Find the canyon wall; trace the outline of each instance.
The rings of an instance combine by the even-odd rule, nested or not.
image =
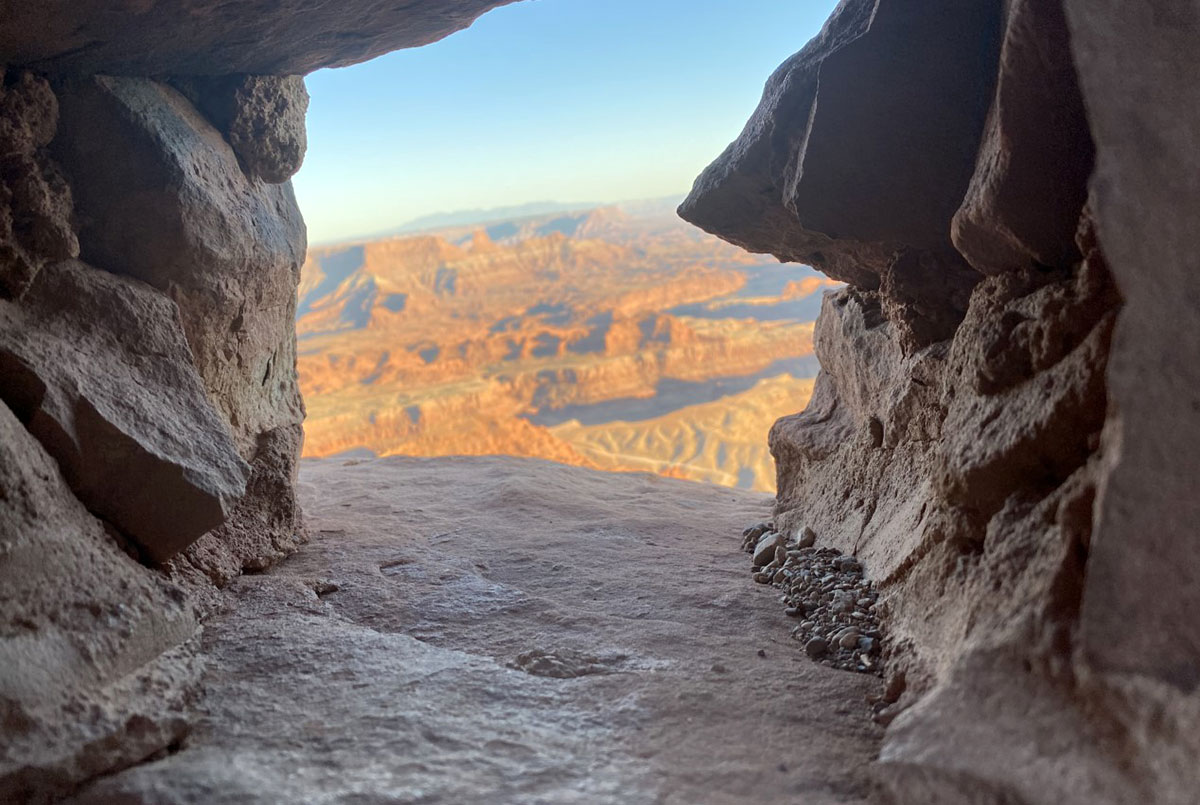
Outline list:
[[[497,2],[482,0],[444,4],[321,3],[299,0],[270,7],[186,2],[138,2],[117,15],[106,3],[7,4],[0,15],[0,505],[0,801],[37,803],[62,797],[86,780],[171,750],[188,734],[200,670],[196,660],[200,621],[217,602],[216,587],[244,571],[262,569],[295,549],[305,534],[294,491],[304,412],[296,375],[295,294],[306,252],[305,228],[288,180],[304,157],[307,96],[300,73],[434,40],[466,25]]]
[[[1192,759],[1200,745],[1200,642],[1191,607],[1197,594],[1193,561],[1200,409],[1196,368],[1200,347],[1194,219],[1200,208],[1195,7],[1023,0],[971,3],[844,0],[819,36],[773,75],[745,132],[701,175],[679,213],[707,230],[746,248],[814,265],[850,286],[827,297],[814,336],[822,368],[809,407],[776,423],[769,436],[778,471],[777,527],[786,532],[812,527],[822,543],[859,556],[884,592],[889,682],[880,777],[892,797],[903,802],[1189,802],[1199,783]]]
[[[307,409],[305,456],[368,455],[518,455],[610,470],[643,471],[774,492],[775,470],[764,436],[776,418],[805,404],[818,366],[812,352],[812,330],[824,288],[839,285],[809,268],[754,256],[684,223],[675,213],[678,197],[518,218],[481,218],[471,225],[313,248],[302,270],[297,324],[299,377]]]

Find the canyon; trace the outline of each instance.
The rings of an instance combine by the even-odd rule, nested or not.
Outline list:
[[[299,379],[306,403],[305,455],[515,455],[618,471],[644,471],[773,492],[775,467],[762,435],[778,417],[806,405],[817,367],[812,351],[812,327],[824,291],[841,286],[809,268],[758,258],[687,225],[674,214],[677,198],[505,219],[492,219],[424,232],[311,249],[301,274],[297,315]]]
[[[1200,635],[1194,525],[1200,518],[1200,179],[1200,15],[1193,4],[1110,0],[841,0],[821,32],[773,72],[744,130],[697,178],[678,215],[731,245],[618,210],[584,210],[478,235],[474,226],[311,251],[290,181],[306,149],[304,73],[440,40],[502,1],[225,3],[206,0],[52,1],[0,9],[0,798],[12,802],[602,802],[1193,803],[1200,788]],[[681,431],[776,406],[794,407],[763,434],[776,467],[776,495],[612,469],[691,438]],[[379,422],[408,438],[466,408],[494,409],[494,423],[465,439],[481,454],[532,442],[583,467],[525,457],[336,457],[300,461],[307,407],[314,452],[391,449],[368,441]],[[791,618],[861,605],[839,583],[869,592],[873,676],[820,667],[788,632]],[[755,298],[753,269],[776,260],[813,267],[841,288],[807,275],[766,295],[821,302],[814,324],[726,315]],[[713,378],[742,378],[717,399],[629,417],[630,407]],[[702,472],[758,466],[739,430],[721,457],[688,447]],[[808,351],[821,361],[816,377],[768,368]],[[558,274],[555,299],[528,290],[538,271]]]

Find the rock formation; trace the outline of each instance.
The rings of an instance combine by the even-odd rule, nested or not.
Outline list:
[[[764,435],[778,416],[805,404],[816,369],[811,336],[822,289],[836,284],[807,267],[754,257],[679,220],[669,203],[626,205],[494,221],[418,234],[313,248],[302,272],[297,327],[300,350],[298,369],[307,409],[305,456],[324,457],[353,451],[378,455],[518,455],[615,470],[640,470],[774,491],[774,467]]]
[[[102,272],[74,260],[45,266],[19,303],[0,302],[0,369],[6,379],[0,395],[54,459],[77,496],[90,510],[133,540],[150,559],[161,562],[170,558],[208,531],[222,524],[246,491],[247,465],[240,459],[227,427],[211,404],[192,361],[176,307],[167,297],[136,281]]]
[[[0,800],[41,802],[68,794],[82,782],[166,750],[189,730],[199,618],[216,603],[212,585],[273,563],[295,549],[304,534],[294,490],[304,411],[297,384],[294,317],[306,232],[288,180],[303,160],[307,98],[300,74],[321,66],[351,63],[392,49],[427,43],[468,24],[496,2],[328,5],[306,0],[272,8],[167,2],[135,3],[117,14],[105,3],[6,6],[0,17],[0,471]]]
[[[1193,802],[1200,782],[1194,758],[1200,750],[1200,639],[1193,528],[1200,519],[1200,252],[1194,230],[1200,210],[1199,14],[1194,3],[1108,0],[843,0],[820,35],[774,74],[747,129],[699,179],[681,215],[740,247],[814,265],[850,286],[827,297],[813,339],[824,368],[805,411],[778,421],[769,436],[778,471],[777,528],[815,531],[819,548],[854,555],[880,590],[890,706],[878,774],[897,802]],[[434,40],[466,25],[500,0],[225,3],[206,0],[5,3],[0,21],[0,740],[0,800],[37,803],[67,796],[87,781],[178,748],[193,721],[199,622],[220,601],[214,586],[280,559],[305,538],[294,483],[304,409],[297,387],[294,315],[306,234],[287,179],[304,158],[302,74]],[[435,287],[453,291],[454,276],[433,276]]]
[[[295,337],[292,331],[296,287],[306,246],[304,225],[289,184],[268,184],[240,163],[230,134],[221,132],[179,92],[165,84],[143,78],[100,77],[64,80],[58,92],[61,123],[51,151],[74,185],[82,258],[96,267],[137,278],[161,291],[176,303],[196,370],[210,399],[226,423],[241,458],[251,466],[256,479],[249,496],[212,537],[201,540],[185,559],[216,579],[228,579],[247,565],[262,566],[285,555],[295,540],[298,514],[291,495],[304,411],[295,376]],[[285,116],[274,119],[282,132],[270,141],[294,140],[295,121]],[[284,158],[266,171],[276,178],[298,159]],[[271,78],[281,94],[294,82]],[[272,511],[269,524],[252,513]]]
[[[967,4],[845,0],[816,39],[778,70],[743,135],[702,175],[680,211],[686,219],[751,250],[807,261],[851,285],[827,297],[814,336],[822,371],[807,410],[776,422],[770,437],[779,475],[776,525],[787,533],[811,526],[822,544],[857,555],[883,591],[892,696],[879,776],[900,802],[1189,801],[1198,781],[1183,760],[1200,734],[1193,693],[1200,671],[1200,642],[1189,614],[1197,591],[1189,570],[1200,411],[1191,377],[1196,357],[1195,246],[1181,217],[1197,211],[1195,90],[1196,12],[1135,13],[1115,3],[1001,2]]]

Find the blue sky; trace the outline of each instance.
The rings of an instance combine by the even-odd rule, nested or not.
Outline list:
[[[428,213],[519,204],[533,201],[606,202],[684,193],[697,173],[735,137],[756,104],[768,74],[817,32],[836,0],[527,0],[488,12],[470,28],[424,48],[396,52],[364,64],[310,74],[309,148],[294,185],[314,244],[383,230]]]

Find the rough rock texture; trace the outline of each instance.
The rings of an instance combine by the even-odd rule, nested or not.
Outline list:
[[[198,667],[186,644],[196,629],[195,617],[180,588],[122,553],[103,525],[76,502],[54,462],[4,404],[0,403],[0,538],[0,760],[0,802],[39,802],[69,793],[78,784],[102,772],[136,763],[178,741],[187,730],[187,703],[196,691]]]
[[[701,175],[679,211],[685,219],[746,249],[817,266],[836,278],[867,288],[877,288],[898,250],[908,248],[937,253],[954,268],[957,264],[945,223],[958,207],[969,182],[994,80],[993,66],[1002,4],[997,0],[967,3],[944,0],[916,3],[847,0],[838,7],[820,35],[778,69],[768,82],[761,103],[739,138]]]
[[[347,66],[394,50],[431,43],[467,26],[487,10],[514,0],[445,0],[397,3],[392,0],[343,0],[334,4],[323,0],[253,0],[231,3],[212,0],[127,0],[116,10],[110,0],[47,0],[35,3],[9,2],[2,7],[6,25],[0,30],[0,52],[9,63],[35,65],[38,69],[59,72],[153,75],[297,75],[323,67]]]
[[[0,298],[20,298],[44,263],[78,256],[78,243],[71,225],[72,204],[70,190],[54,165],[46,157],[44,150],[56,133],[58,108],[56,98],[48,83],[26,71],[5,72],[0,63]]]
[[[0,28],[0,402],[0,422],[0,800],[39,802],[68,794],[86,780],[175,748],[188,729],[196,671],[196,619],[220,601],[215,586],[293,552],[303,533],[294,484],[304,410],[295,383],[295,291],[306,246],[304,228],[287,178],[301,165],[305,146],[303,72],[325,65],[349,64],[394,48],[427,43],[466,25],[497,1],[475,0],[441,3],[352,2],[216,3],[166,0],[120,3],[3,3]]]
[[[271,185],[245,175],[229,143],[181,93],[163,84],[141,78],[96,78],[67,82],[60,90],[61,124],[53,151],[75,187],[83,258],[104,269],[134,276],[165,292],[177,303],[196,367],[213,402],[229,424],[242,457],[251,464],[255,477],[244,512],[210,535],[189,555],[204,572],[221,581],[237,574],[244,563],[258,567],[285,554],[295,543],[301,525],[290,490],[299,453],[303,408],[295,378],[294,293],[305,251],[305,231],[290,184]]]
[[[1196,325],[1200,285],[1200,260],[1195,223],[1200,212],[1200,64],[1194,46],[1200,31],[1200,11],[1194,3],[1159,4],[1146,14],[1112,0],[1089,3],[1066,0],[1073,47],[1097,147],[1097,164],[1091,187],[1099,235],[1126,303],[1114,339],[1108,383],[1112,402],[1105,438],[1112,452],[1099,506],[1081,624],[1082,651],[1089,665],[1099,672],[1123,676],[1143,689],[1157,683],[1167,686],[1167,700],[1195,692],[1200,682],[1200,622],[1188,615],[1200,602],[1195,576],[1195,526],[1200,520],[1200,426],[1200,328]],[[1200,735],[1193,720],[1190,735]]]
[[[239,456],[226,425],[213,408],[195,370],[173,302],[140,282],[98,271],[75,260],[44,267],[20,303],[0,302],[0,396],[58,463],[73,492],[89,508],[135,542],[147,558],[161,563],[222,522],[245,493],[249,469]]]
[[[734,534],[738,524],[767,514],[769,496],[643,475],[603,473],[534,460],[506,458],[395,459],[306,462],[301,474],[304,503],[313,520],[314,540],[277,568],[231,584],[231,612],[206,626],[206,693],[195,730],[178,753],[95,783],[71,801],[78,803],[457,802],[522,803],[846,803],[867,801],[872,789],[868,770],[879,732],[867,719],[866,696],[880,687],[878,680],[809,664],[792,649],[785,618],[762,587],[746,584]]]
[[[770,435],[780,474],[776,527],[857,557],[877,586],[888,639],[880,777],[898,802],[1193,802],[1200,785],[1200,630],[1193,570],[1200,446],[1200,269],[1194,222],[1200,217],[1200,11],[1186,2],[1055,1],[843,0],[822,34],[774,75],[747,130],[699,180],[682,214],[745,248],[813,263],[852,286],[827,300],[815,340],[825,366],[807,412],[780,420]],[[396,3],[372,0],[49,2],[5,4],[0,39],[0,291],[9,327],[0,390],[23,419],[0,407],[0,798],[39,801],[178,744],[186,729],[196,591],[182,592],[167,579],[222,582],[292,551],[300,531],[293,484],[303,410],[295,387],[294,294],[305,235],[285,177],[300,163],[299,92],[294,75],[433,40],[467,24],[496,0]],[[697,536],[733,532],[756,511],[736,495],[663,506],[657,480],[652,511],[619,481],[543,467],[530,489],[485,461],[485,480],[469,483],[444,466],[425,484],[391,478],[386,489],[324,480],[323,494],[361,497],[361,542],[332,533],[287,570],[238,582],[235,612],[213,632],[208,700],[190,749],[88,788],[83,801],[218,801],[270,796],[398,799],[420,789],[452,799],[497,788],[513,801],[734,799],[854,801],[872,734],[845,730],[859,681],[792,664],[796,652],[741,656],[760,641],[731,551]],[[186,444],[207,445],[225,428],[250,471],[245,497],[210,531],[163,571],[143,567],[116,546],[162,503],[145,502],[103,524],[86,510],[136,498],[145,464],[125,461],[115,479],[96,473],[115,460],[73,440],[94,433],[176,467]],[[154,312],[142,325],[170,348],[159,354],[112,327],[123,307],[83,309],[38,290],[69,277]],[[191,382],[183,420],[124,420],[113,382],[165,376],[152,395],[165,404]],[[81,466],[114,489],[112,502],[81,481]],[[173,324],[176,314],[193,361],[190,375]],[[524,548],[497,553],[497,536]],[[71,438],[48,438],[51,419]],[[52,344],[73,346],[55,365]]]
[[[823,545],[857,555],[882,592],[890,705],[879,770],[892,796],[901,802],[1188,802],[1195,798],[1198,714],[1194,691],[1200,680],[1200,634],[1190,613],[1198,603],[1192,568],[1199,426],[1195,217],[1200,207],[1195,48],[1200,15],[1175,6],[1149,11],[1112,3],[1006,3],[999,53],[970,63],[948,59],[927,44],[962,35],[942,4],[846,1],[819,37],[771,77],[762,104],[740,138],[699,179],[681,214],[737,244],[811,262],[852,285],[827,297],[814,337],[823,368],[807,411],[778,421],[770,436],[780,478],[775,524],[788,538],[811,526]],[[944,148],[920,138],[930,120],[892,113],[886,125],[870,115],[904,99],[908,76],[929,77],[923,87],[993,87],[986,125],[946,127]],[[840,124],[828,138],[846,149],[832,156],[842,184],[806,182],[827,113]],[[966,281],[931,241],[931,233],[952,238],[977,274]],[[929,58],[922,74],[900,59],[915,42]],[[899,19],[921,36],[888,40],[887,22]],[[908,167],[873,159],[909,143]],[[973,29],[973,53],[989,53],[991,38]],[[969,154],[966,171],[938,157]],[[875,80],[881,62],[904,75]],[[865,108],[858,118],[837,117],[842,107]],[[873,80],[838,84],[844,74]],[[976,3],[958,13],[983,13]]]
[[[1073,237],[1087,193],[1086,181],[1093,167],[1093,147],[1070,51],[1063,43],[1069,41],[1062,3],[1042,0],[1011,0],[999,65],[997,87],[970,188],[952,223],[952,237],[957,248],[976,269],[986,274],[1017,269],[1034,262],[1053,267],[1069,266],[1080,258]]]
[[[300,169],[307,145],[305,118],[309,99],[302,76],[259,76],[236,75],[211,78],[194,78],[176,79],[175,84],[226,137],[248,175],[275,184],[285,182]]]

